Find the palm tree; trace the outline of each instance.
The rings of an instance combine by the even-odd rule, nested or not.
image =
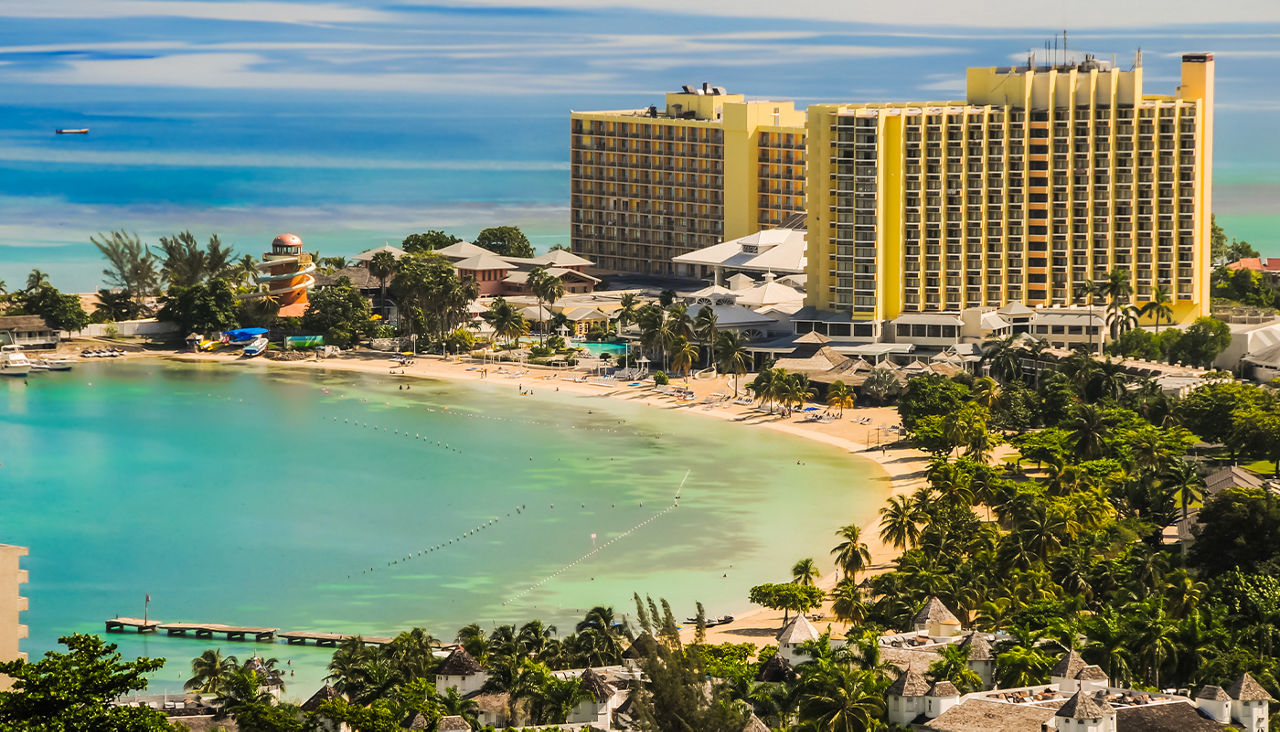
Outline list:
[[[754,394],[755,398],[762,404],[769,402],[771,405],[774,394],[774,377],[775,373],[773,369],[762,369],[753,380],[746,385],[747,390]]]
[[[918,504],[905,495],[896,495],[890,497],[885,505],[879,511],[881,517],[880,528],[880,538],[891,546],[903,551],[914,547],[919,540],[920,533],[919,524],[927,520],[927,515]]]
[[[398,267],[398,263],[394,255],[388,251],[380,251],[373,255],[366,265],[371,276],[378,278],[380,285],[380,309],[385,317],[386,311],[386,293],[387,279],[396,273]]]
[[[494,329],[496,335],[506,339],[509,345],[513,345],[518,338],[526,334],[529,328],[528,323],[522,314],[502,297],[495,297],[484,317]]]
[[[692,316],[689,314],[687,306],[681,303],[677,303],[668,308],[669,319],[671,322],[671,330],[673,337],[683,336],[690,339],[695,337],[694,321]]]
[[[1187,525],[1189,506],[1193,503],[1203,499],[1204,481],[1195,465],[1183,459],[1178,459],[1169,465],[1162,479],[1162,485],[1166,492],[1176,500],[1181,509],[1183,527]],[[1186,546],[1183,542],[1182,550],[1185,556]]]
[[[706,367],[710,368],[713,362],[713,353],[718,333],[718,318],[714,310],[709,306],[703,306],[698,312],[694,320],[694,331],[700,343],[707,347]]]
[[[734,375],[734,396],[736,399],[739,389],[739,377],[747,372],[750,360],[750,355],[746,349],[747,339],[736,331],[719,332],[715,340],[714,349],[717,369],[721,374],[730,373]]]
[[[548,274],[544,268],[536,267],[528,274],[527,285],[530,291],[536,298],[540,313],[544,302],[554,305],[555,301],[563,297],[565,290],[563,281],[558,277]],[[540,344],[544,343],[541,338],[545,333],[540,334]]]
[[[1101,409],[1093,404],[1078,404],[1073,407],[1069,417],[1064,426],[1069,431],[1069,441],[1075,448],[1077,456],[1084,460],[1095,459],[1101,455],[1105,436],[1110,429]]]
[[[1046,682],[1054,660],[1034,647],[1029,648],[1018,644],[998,655],[996,661],[996,677],[1000,686],[1006,688],[1030,686]]]
[[[818,569],[815,562],[812,558],[805,558],[798,561],[792,568],[793,582],[800,585],[807,586],[815,586],[817,578],[821,577],[821,573]]]
[[[1101,285],[1101,294],[1107,298],[1107,318],[1111,331],[1111,338],[1116,338],[1129,322],[1136,322],[1136,312],[1128,303],[1133,291],[1128,270],[1121,268],[1110,270],[1106,279]]]
[[[871,563],[871,557],[867,544],[860,540],[860,528],[853,523],[840,528],[835,534],[843,540],[829,552],[834,555],[837,567],[841,570],[846,578],[854,578],[858,572],[865,571]]]
[[[254,708],[264,708],[274,703],[273,695],[262,687],[261,678],[257,672],[246,668],[234,668],[227,674],[222,695],[223,703],[214,718],[223,719],[227,717],[237,718],[241,712]]]
[[[861,596],[861,592],[853,579],[846,577],[838,582],[832,592],[832,611],[837,620],[850,624],[860,625],[865,622],[869,609]]]
[[[671,366],[678,373],[683,373],[687,380],[693,364],[697,359],[699,352],[698,347],[682,334],[674,339],[671,351]]]
[[[872,399],[875,403],[882,404],[891,396],[898,392],[900,385],[896,376],[888,369],[881,367],[876,367],[871,370],[862,386],[863,393]]]
[[[816,669],[803,677],[798,691],[799,701],[799,717],[804,729],[823,730],[829,732],[862,732],[876,728],[884,711],[884,698],[875,672],[858,670],[841,664],[823,663],[815,665]]]
[[[238,662],[235,656],[222,656],[220,649],[208,649],[191,661],[192,677],[184,683],[184,689],[219,695],[223,693],[230,675],[239,668]]]
[[[1084,298],[1090,313],[1092,313],[1098,299],[1105,296],[1105,290],[1103,282],[1094,279],[1090,279],[1085,281],[1076,283],[1075,288],[1075,296],[1077,300]],[[1093,344],[1093,331],[1092,326],[1089,326],[1089,344],[1091,353],[1095,350]]]
[[[973,401],[992,413],[998,405],[1001,394],[1001,388],[995,380],[989,377],[980,377],[975,379],[972,387]]]
[[[660,362],[665,370],[667,366],[667,355],[670,345],[676,336],[674,324],[667,311],[657,305],[649,304],[640,309],[637,318],[641,331],[641,345],[650,353],[661,356]]]
[[[1155,333],[1159,333],[1161,319],[1173,320],[1172,300],[1169,289],[1163,285],[1156,285],[1153,290],[1151,300],[1141,307],[1142,315],[1151,315],[1155,321]]]
[[[928,667],[927,676],[936,681],[946,680],[952,682],[963,695],[981,690],[983,685],[982,677],[968,665],[969,655],[969,649],[958,644],[950,644],[938,649],[939,660],[935,661]]]
[[[619,301],[620,306],[615,312],[615,318],[618,325],[618,335],[620,336],[625,328],[631,324],[636,322],[637,309],[639,305],[638,296],[634,293],[628,292],[623,294]]]
[[[475,728],[479,727],[478,717],[480,712],[479,704],[473,699],[464,697],[456,687],[452,686],[446,689],[444,694],[437,696],[436,701],[440,704],[441,710],[444,716],[453,715],[460,716]]]
[[[981,349],[982,353],[979,364],[987,363],[992,374],[1006,382],[1019,378],[1021,374],[1020,334],[1013,334],[1001,338],[988,340],[983,343]]]
[[[827,404],[829,408],[838,408],[841,418],[845,408],[852,408],[855,404],[856,400],[856,396],[843,381],[837,380],[830,384],[827,390]]]
[[[48,274],[38,269],[33,269],[27,277],[25,291],[29,293],[42,288],[49,286],[50,282]]]

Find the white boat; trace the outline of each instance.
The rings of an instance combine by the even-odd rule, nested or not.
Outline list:
[[[243,348],[243,353],[245,357],[254,357],[262,354],[266,349],[269,343],[267,338],[263,336],[259,336]]]
[[[0,375],[13,376],[26,376],[32,369],[32,364],[23,352],[21,346],[14,344],[0,346]]]
[[[42,367],[51,371],[70,371],[75,362],[71,359],[59,358],[46,358],[33,362],[33,367],[39,368]]]

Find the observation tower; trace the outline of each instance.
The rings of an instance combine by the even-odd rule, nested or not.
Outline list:
[[[298,317],[304,314],[308,306],[308,291],[316,284],[312,273],[316,268],[311,255],[303,251],[303,243],[299,236],[289,233],[284,233],[274,238],[269,252],[264,253],[262,263],[258,265],[257,282],[260,290],[247,297],[271,297],[280,305],[279,317]]]

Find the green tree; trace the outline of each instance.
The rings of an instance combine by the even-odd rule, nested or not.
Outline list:
[[[405,252],[412,253],[431,251],[444,248],[464,240],[458,237],[439,230],[430,230],[424,233],[410,234],[402,240],[401,247]]]
[[[484,229],[475,238],[474,243],[499,255],[523,258],[531,258],[535,255],[527,236],[516,226],[498,226]]]
[[[739,378],[748,371],[751,357],[746,348],[747,339],[736,331],[723,331],[718,334],[714,343],[715,349],[716,369],[723,374],[732,374],[734,378],[734,397],[737,397],[739,389]]]
[[[963,694],[972,693],[983,689],[982,677],[968,666],[969,654],[969,648],[956,644],[944,646],[938,650],[939,660],[933,662],[928,668],[925,675],[935,681],[950,681]]]
[[[804,558],[796,562],[792,569],[793,582],[803,586],[813,587],[816,583],[816,579],[821,577],[821,573],[812,558]]]
[[[215,279],[208,282],[187,286],[172,286],[160,300],[162,306],[156,317],[160,320],[177,323],[183,332],[211,333],[235,327],[237,320],[237,300],[227,280]]]
[[[1140,329],[1131,329],[1123,333],[1116,339],[1108,343],[1104,349],[1107,354],[1125,357],[1129,357],[1153,361],[1160,361],[1163,357],[1162,340],[1151,332]]]
[[[886,543],[902,551],[915,547],[919,540],[921,524],[928,520],[928,514],[906,495],[896,495],[889,498],[885,506],[879,509],[880,520],[880,537]]]
[[[526,334],[529,328],[527,320],[511,304],[501,297],[496,297],[492,300],[488,310],[483,317],[494,329],[495,333],[498,337],[506,339],[509,345],[514,345],[520,337]]]
[[[676,372],[685,374],[686,380],[699,354],[699,347],[682,334],[674,339],[671,346],[671,365]]]
[[[72,294],[63,294],[49,284],[43,282],[34,288],[29,288],[12,296],[13,305],[6,313],[14,315],[19,314],[40,315],[50,327],[56,330],[73,332],[82,330],[89,322],[89,317],[81,306],[79,296]]]
[[[1280,497],[1264,489],[1233,488],[1222,491],[1206,501],[1198,516],[1200,526],[1189,555],[1190,562],[1212,575],[1236,569],[1246,572],[1251,572],[1275,559],[1280,549]]]
[[[160,286],[159,260],[141,241],[136,234],[130,234],[123,231],[115,231],[89,238],[107,260],[109,266],[102,272],[109,285],[128,293],[134,304],[135,312],[146,312],[145,299],[158,293]]]
[[[1143,315],[1151,315],[1155,321],[1156,332],[1158,335],[1161,319],[1171,320],[1173,315],[1172,304],[1172,299],[1168,288],[1163,285],[1157,285],[1153,290],[1151,300],[1142,306],[1141,311]]]
[[[368,299],[344,276],[332,285],[314,290],[309,296],[309,306],[302,318],[302,328],[312,333],[323,334],[328,344],[349,348],[362,335],[368,333],[371,326],[371,311]]]
[[[856,402],[856,395],[842,380],[836,380],[827,387],[826,399],[827,407],[835,409],[839,409],[839,416],[843,417],[843,412],[845,408],[852,408]]]
[[[884,367],[876,367],[869,372],[862,386],[862,392],[876,404],[883,404],[900,392],[901,388],[898,380],[894,373]]]
[[[415,333],[430,333],[439,342],[449,333],[469,320],[468,305],[478,297],[479,285],[473,277],[459,277],[450,262],[438,254],[427,252],[402,256],[391,284],[391,293],[398,305],[401,313]]]
[[[1170,363],[1185,363],[1211,369],[1214,359],[1231,344],[1231,336],[1229,325],[1211,317],[1200,317],[1184,330],[1179,338],[1169,345],[1168,356]]]
[[[392,252],[384,250],[376,253],[371,257],[367,264],[370,275],[378,279],[380,287],[380,306],[385,316],[387,279],[395,274],[398,270],[398,261]]]
[[[875,673],[832,663],[804,664],[798,691],[798,716],[805,728],[835,732],[863,732],[867,730],[880,729],[885,707],[883,692],[885,687]]]
[[[548,303],[554,305],[555,301],[564,296],[565,288],[562,280],[558,277],[551,275],[542,267],[535,267],[528,275],[527,285],[537,300],[539,308],[543,308],[543,303]]]
[[[1211,246],[1210,251],[1211,255],[1210,259],[1215,264],[1220,264],[1230,261],[1227,256],[1227,237],[1223,228],[1216,221],[1216,214],[1211,214],[1210,239]]]
[[[709,368],[712,364],[714,347],[717,341],[718,327],[718,318],[714,310],[709,306],[703,306],[698,312],[694,320],[694,332],[700,343],[706,347],[707,360],[705,365]]]
[[[904,426],[909,430],[915,431],[917,419],[928,416],[940,416],[954,413],[968,399],[970,391],[968,387],[936,374],[931,374],[910,379],[898,401],[898,410]]]
[[[238,668],[238,662],[235,656],[223,656],[220,649],[207,649],[199,656],[192,660],[191,667],[192,676],[184,684],[184,689],[217,695],[222,694],[231,673]]]
[[[824,598],[824,592],[817,587],[792,582],[777,584],[763,584],[750,588],[748,600],[754,604],[776,610],[781,609],[788,615],[792,611],[802,613],[820,606]]]
[[[830,551],[835,557],[836,566],[843,572],[845,578],[855,577],[860,572],[866,571],[870,567],[871,557],[867,544],[861,540],[861,529],[855,524],[848,524],[837,530],[836,534],[841,540],[839,544]]]
[[[1046,683],[1053,664],[1053,659],[1040,650],[1017,645],[997,655],[995,677],[1001,687],[1016,687],[1029,686]]]
[[[92,730],[96,732],[155,732],[172,729],[161,712],[144,707],[119,707],[111,704],[120,696],[147,688],[146,675],[163,667],[164,659],[139,658],[125,662],[114,644],[106,644],[96,636],[76,634],[59,638],[59,643],[68,647],[68,653],[48,651],[41,660],[34,662],[23,660],[0,662],[0,674],[12,678],[12,689],[0,692],[0,729],[40,732],[61,732],[65,730]]]
[[[210,237],[207,247],[202,249],[191,231],[184,231],[173,236],[160,238],[160,275],[171,287],[189,287],[209,283],[215,279],[226,279],[230,277],[235,266],[233,249],[223,245],[216,233]]]

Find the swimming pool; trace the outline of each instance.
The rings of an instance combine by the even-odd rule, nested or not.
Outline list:
[[[602,354],[607,353],[612,357],[620,356],[624,354],[627,348],[626,344],[605,343],[597,342],[586,342],[584,343],[576,343],[575,346],[584,348],[590,353],[597,356]]]

